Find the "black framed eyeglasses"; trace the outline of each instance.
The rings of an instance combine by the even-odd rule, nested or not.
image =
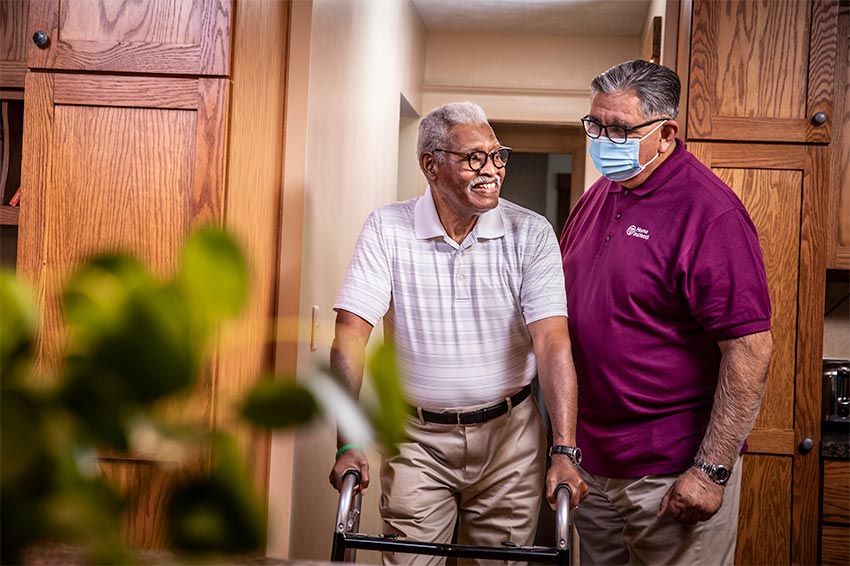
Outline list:
[[[467,162],[471,170],[478,173],[486,166],[488,158],[493,162],[494,166],[498,169],[504,168],[508,161],[513,148],[503,146],[489,153],[479,150],[468,153],[463,153],[439,148],[432,150],[453,154],[463,157]]]
[[[587,136],[593,139],[598,139],[604,130],[606,137],[614,143],[623,144],[628,140],[629,133],[640,128],[662,121],[671,119],[667,117],[654,119],[631,127],[627,127],[614,125],[603,125],[588,116],[584,116],[581,120]]]

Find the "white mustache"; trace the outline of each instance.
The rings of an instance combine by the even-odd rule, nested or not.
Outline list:
[[[497,188],[500,188],[501,184],[501,178],[497,176],[479,176],[474,179],[469,183],[467,188],[471,190],[475,185],[482,184],[491,183],[495,183]]]

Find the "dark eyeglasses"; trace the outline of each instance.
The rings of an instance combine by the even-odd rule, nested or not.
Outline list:
[[[438,148],[433,150],[435,152],[443,152],[461,156],[466,160],[471,170],[478,173],[486,166],[488,158],[491,159],[495,167],[499,169],[504,168],[508,161],[513,148],[503,146],[489,153],[479,150],[468,153],[462,153]]]
[[[651,120],[631,127],[627,127],[612,125],[602,125],[588,116],[584,116],[581,120],[587,136],[593,139],[598,139],[604,130],[607,138],[614,143],[621,144],[626,143],[629,133],[642,127],[666,120],[671,118],[660,118]]]

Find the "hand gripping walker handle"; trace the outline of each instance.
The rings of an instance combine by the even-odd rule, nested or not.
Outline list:
[[[560,550],[566,550],[570,548],[570,537],[571,533],[570,514],[570,501],[572,492],[568,484],[562,483],[555,488],[556,502],[556,537],[555,546]]]

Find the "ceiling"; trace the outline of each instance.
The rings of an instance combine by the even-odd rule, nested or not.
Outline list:
[[[596,35],[641,35],[651,0],[411,0],[429,32],[465,32],[530,33]]]

